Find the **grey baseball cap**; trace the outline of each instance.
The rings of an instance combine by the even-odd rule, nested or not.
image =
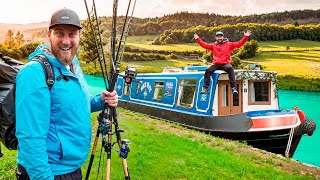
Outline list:
[[[216,34],[217,37],[219,35],[224,36],[224,33],[221,31],[217,31]]]
[[[63,24],[76,26],[77,28],[82,29],[80,24],[80,20],[78,14],[77,16],[76,12],[72,10],[67,8],[62,8],[64,9],[60,9],[53,13],[51,19],[49,27],[50,30],[53,26]]]

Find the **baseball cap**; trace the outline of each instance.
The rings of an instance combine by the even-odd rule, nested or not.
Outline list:
[[[77,16],[76,12],[72,10],[67,8],[62,8],[64,9],[60,9],[53,13],[51,19],[49,27],[50,30],[53,26],[63,24],[76,26],[77,28],[82,29],[80,24],[80,20],[78,14]]]
[[[216,34],[216,36],[220,35],[224,36],[224,33],[221,31],[217,31]]]

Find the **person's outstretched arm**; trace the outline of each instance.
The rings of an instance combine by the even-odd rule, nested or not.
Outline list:
[[[234,49],[239,48],[243,45],[245,44],[245,43],[248,39],[251,34],[251,32],[249,29],[246,33],[245,32],[243,37],[240,41],[236,42],[231,42],[231,48]]]
[[[213,48],[212,44],[209,44],[201,40],[197,34],[194,34],[194,38],[199,45],[204,48],[208,50],[212,50]]]

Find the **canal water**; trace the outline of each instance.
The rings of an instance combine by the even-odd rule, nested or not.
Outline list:
[[[279,90],[279,103],[281,109],[293,109],[294,106],[298,106],[307,116],[309,118],[315,121],[317,125],[317,127],[314,133],[311,137],[307,136],[303,136],[297,149],[293,157],[293,159],[320,167],[320,107],[320,92],[309,92],[301,91],[283,90]],[[96,76],[84,75],[87,81],[91,92],[93,94],[101,92],[104,88],[104,83],[102,78]]]

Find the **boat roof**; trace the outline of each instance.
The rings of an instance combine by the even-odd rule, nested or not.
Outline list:
[[[177,67],[172,67],[164,68],[162,72],[163,73],[187,73],[194,72],[192,73],[198,72],[202,73],[210,66],[195,66],[191,65],[193,66]],[[261,70],[257,69],[259,70],[248,70],[251,72],[264,73],[266,72],[271,73],[277,73],[274,71],[269,71]],[[235,73],[245,72],[249,71],[245,69],[234,69]],[[222,70],[217,70],[213,73],[222,74],[226,74],[226,72]]]

